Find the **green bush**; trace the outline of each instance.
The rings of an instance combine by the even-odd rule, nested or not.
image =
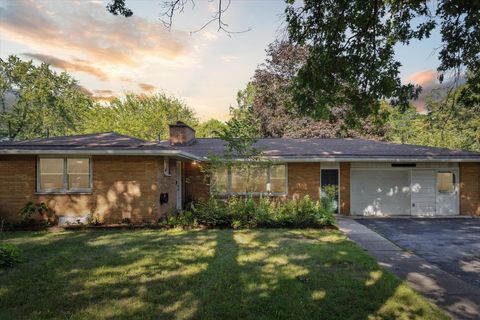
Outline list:
[[[328,197],[321,202],[312,200],[307,196],[301,199],[295,200],[275,201],[268,198],[248,198],[232,197],[228,199],[222,200],[212,197],[206,200],[192,203],[191,210],[172,213],[162,223],[167,226],[173,227],[178,226],[195,226],[245,228],[264,227],[316,227],[329,226],[333,225],[335,221],[332,206],[333,199]]]
[[[0,268],[5,268],[12,267],[16,264],[21,262],[20,255],[20,251],[17,247],[12,244],[6,243],[2,243],[4,244],[0,244]]]

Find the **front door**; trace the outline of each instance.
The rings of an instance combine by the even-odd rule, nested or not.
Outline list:
[[[456,178],[456,172],[452,170],[444,170],[436,172],[436,195],[437,215],[454,215],[458,214],[458,206],[457,202],[458,196]]]
[[[336,213],[338,213],[339,193],[338,194],[339,180],[339,170],[337,169],[321,169],[321,194],[322,198],[326,195],[325,193],[325,189],[323,189],[327,186],[332,186],[336,188],[336,192],[334,204],[334,208],[333,208]]]
[[[176,209],[178,210],[182,210],[183,208],[182,198],[183,194],[182,181],[182,163],[179,159],[176,162]]]

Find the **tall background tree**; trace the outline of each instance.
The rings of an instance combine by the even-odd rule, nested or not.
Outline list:
[[[23,61],[15,56],[9,56],[6,60],[0,59],[0,101],[1,105],[0,116],[0,138],[12,140],[70,134],[82,130],[81,125],[84,118],[93,106],[93,101],[79,89],[77,81],[64,72],[59,74],[51,70],[47,64],[36,66],[30,61]]]
[[[343,137],[361,137],[378,138],[384,135],[385,127],[383,115],[370,116],[363,120],[359,120],[354,126],[347,123],[344,119],[349,110],[349,106],[343,105],[336,106],[328,118],[319,120],[298,112],[295,106],[293,89],[294,85],[294,80],[299,69],[303,67],[308,58],[309,52],[309,46],[296,46],[284,41],[276,41],[267,48],[267,58],[264,63],[260,64],[255,71],[252,80],[247,87],[239,92],[237,100],[239,108],[251,111],[258,124],[260,135],[264,137],[288,137],[297,138],[320,137],[326,138]]]
[[[128,93],[124,97],[115,99],[108,106],[98,105],[89,113],[84,126],[84,132],[92,132],[113,131],[143,139],[152,141],[168,138],[168,125],[180,121],[188,124],[193,127],[197,127],[199,123],[194,111],[179,99],[160,93],[151,96]]]

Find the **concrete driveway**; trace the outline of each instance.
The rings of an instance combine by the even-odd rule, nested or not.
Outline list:
[[[480,288],[480,219],[417,219],[384,218],[382,219],[358,219],[357,222],[366,226],[393,242],[401,248],[412,251],[417,255],[436,265],[441,269],[471,284]]]

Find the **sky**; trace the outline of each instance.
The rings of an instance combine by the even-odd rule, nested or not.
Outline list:
[[[160,20],[163,9],[160,0],[126,0],[127,5],[135,14],[131,17],[113,16],[104,9],[108,1],[96,0],[0,0],[0,58],[4,59],[13,53],[23,59],[32,59],[35,63],[48,62],[56,71],[66,71],[79,81],[80,85],[100,101],[105,102],[129,92],[150,94],[161,91],[179,98],[196,111],[201,120],[212,118],[223,120],[228,118],[229,106],[235,106],[237,91],[243,89],[251,78],[257,65],[264,61],[267,45],[283,35],[285,4],[283,0],[232,0],[231,5],[224,15],[224,20],[232,31],[251,30],[244,33],[227,34],[219,31],[213,24],[200,31],[193,33],[212,17],[216,1],[196,0],[194,8],[187,6],[184,12],[175,16],[171,30],[167,30]],[[401,76],[404,81],[416,83],[425,86],[424,92],[437,85],[435,70],[439,62],[432,49],[440,46],[440,35],[434,32],[430,39],[412,42],[409,46],[398,46],[395,57],[402,63]],[[416,104],[421,111],[423,102],[422,98]]]

